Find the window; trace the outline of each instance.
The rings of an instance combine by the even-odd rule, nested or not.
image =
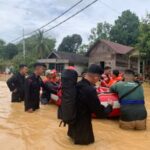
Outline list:
[[[52,69],[50,70],[55,69],[55,64],[49,64],[49,69]]]
[[[64,69],[64,64],[56,64],[56,68],[57,72],[62,72]]]
[[[128,62],[124,62],[116,61],[116,66],[121,67],[126,67],[127,69],[128,65]]]
[[[49,68],[50,70],[55,69],[58,71],[56,72],[62,72],[64,69],[64,64],[57,64],[51,63],[53,64],[49,64]]]

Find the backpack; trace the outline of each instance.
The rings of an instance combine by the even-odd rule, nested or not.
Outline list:
[[[78,77],[78,73],[74,70],[67,69],[63,71],[61,75],[61,79],[62,93],[62,99],[61,104],[58,109],[58,119],[60,119],[62,120],[60,124],[60,127],[63,122],[65,127],[66,124],[70,124],[74,123],[74,122],[76,118],[76,103],[77,91],[76,86]]]

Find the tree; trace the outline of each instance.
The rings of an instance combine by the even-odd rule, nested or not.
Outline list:
[[[144,18],[140,24],[140,29],[139,27],[140,31],[139,38],[138,37],[138,42],[137,46],[140,51],[142,57],[143,56],[145,57],[143,58],[149,59],[150,57],[150,14],[148,14],[147,13],[146,18]]]
[[[5,42],[4,41],[0,39],[0,58],[3,58],[3,53],[5,46]]]
[[[44,57],[47,57],[49,53],[55,49],[56,40],[53,38],[45,38],[44,41],[45,39],[46,47],[47,47],[44,54]]]
[[[98,23],[96,28],[92,28],[91,33],[89,37],[89,39],[90,45],[96,42],[97,40],[102,39],[110,39],[110,33],[112,26],[112,25],[106,22],[102,23]]]
[[[37,56],[35,55],[31,55],[28,53],[25,58],[24,60],[24,58],[22,54],[23,53],[19,53],[19,54],[15,56],[12,60],[12,64],[14,68],[14,72],[17,72],[19,69],[19,64],[27,64],[28,68],[29,66],[29,71],[32,72],[33,70],[33,65],[37,60]]]
[[[34,57],[35,56],[38,58],[36,59],[47,57],[48,55],[55,47],[56,40],[52,38],[48,38],[44,37],[43,32],[44,31],[39,31],[37,34],[33,35],[32,36],[25,39],[26,50],[26,54]],[[22,49],[22,41],[20,41],[17,45],[17,46],[19,50],[19,52],[20,52],[24,51]]]
[[[139,19],[137,15],[136,17],[136,14],[131,12],[130,10],[125,10],[127,11],[123,11],[121,17],[120,15],[116,21],[115,20],[115,24],[112,28],[110,33],[111,39],[111,40],[122,44],[129,45],[135,45],[137,42],[138,37],[139,33]]]
[[[26,49],[26,56],[24,60],[23,55],[22,41],[20,41],[17,45],[18,51],[19,51],[18,55],[15,56],[12,61],[14,68],[15,73],[18,69],[18,64],[24,63],[28,65],[30,71],[34,70],[33,69],[33,65],[37,60],[45,57],[46,58],[50,52],[54,49],[56,41],[56,40],[52,38],[48,38],[44,37],[43,32],[44,31],[39,31],[37,34],[33,35],[32,36],[25,39]]]
[[[56,41],[57,40],[50,38],[52,39],[46,38],[44,36],[44,31],[42,31],[38,30],[40,31],[36,34],[37,40],[37,48],[38,58],[43,59],[41,58],[47,57],[47,56],[50,52],[50,51],[54,50],[55,45]]]
[[[47,48],[47,46],[45,42],[44,35],[44,31],[41,31],[39,30],[36,36],[37,36],[37,48],[38,58],[44,58],[44,54]]]
[[[16,46],[17,45],[15,45],[11,43],[10,43],[6,45],[3,51],[3,58],[6,59],[12,59],[14,56],[18,54],[18,50]]]
[[[74,35],[64,37],[64,38],[58,48],[58,52],[59,51],[71,52],[76,53],[79,47],[82,43],[82,37],[81,36],[77,34],[72,34]]]
[[[5,44],[5,40],[4,42],[1,38],[0,41],[0,46],[6,45]]]
[[[29,54],[30,53],[31,55],[34,51],[36,55],[37,51],[36,50],[37,42],[36,35],[33,35],[25,39],[25,43],[26,53]],[[21,40],[17,45],[18,51],[22,53],[23,53],[23,43],[22,45],[23,41]]]
[[[11,62],[8,60],[0,59],[0,73],[4,72],[6,68],[7,67],[11,66]]]
[[[84,44],[80,46],[78,50],[78,53],[84,55],[85,55],[88,50],[89,46],[85,44]]]

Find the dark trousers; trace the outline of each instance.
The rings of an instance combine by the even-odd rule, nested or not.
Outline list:
[[[11,102],[20,102],[24,101],[24,96],[18,92],[13,92],[11,98]]]

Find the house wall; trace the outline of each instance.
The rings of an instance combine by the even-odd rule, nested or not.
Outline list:
[[[116,62],[115,58],[116,60],[115,52],[110,48],[106,45],[102,43],[98,43],[100,44],[96,44],[98,45],[94,47],[94,48],[89,55],[89,65],[94,63],[95,64],[100,64],[100,62],[104,62],[105,64],[105,66],[111,66],[113,70],[114,69],[116,68],[116,63],[114,62]]]
[[[48,66],[49,69],[55,69],[59,72],[62,72],[64,70],[65,64],[63,63],[49,63]]]
[[[127,54],[116,54],[116,69],[121,70],[119,71],[123,71],[128,68],[129,68],[129,55]]]
[[[139,61],[138,57],[131,57],[130,60],[130,69],[134,70],[135,72],[140,73],[140,69],[141,71],[140,66],[140,59]]]
[[[75,65],[76,68],[79,75],[81,75],[81,74],[84,70],[84,69],[88,67],[85,65]]]
[[[136,49],[135,49],[129,53],[129,58],[130,56],[129,61],[129,68],[140,74],[141,72],[143,75],[144,69],[144,62],[140,59],[140,55],[138,50]]]
[[[128,54],[116,54],[113,49],[112,49],[105,44],[104,43],[100,43],[96,45],[89,55],[89,65],[94,63],[95,64],[100,64],[101,61],[104,61],[105,62],[105,66],[111,66],[113,71],[113,69],[119,69],[117,70],[123,71],[128,68],[135,69],[133,70],[138,70],[138,59],[130,59],[130,53]]]
[[[57,61],[52,59],[44,59],[46,60],[41,61],[41,60],[37,62],[41,62],[46,64],[48,70],[49,69],[57,69],[58,71],[61,70],[62,71],[59,66],[59,68],[58,69],[58,65],[63,65],[63,68],[66,69],[69,65],[69,60],[61,60],[57,59]],[[75,64],[75,66],[79,75],[82,73],[87,66],[88,65]],[[51,65],[54,67],[50,68],[50,66]],[[51,60],[51,62],[49,61]]]

